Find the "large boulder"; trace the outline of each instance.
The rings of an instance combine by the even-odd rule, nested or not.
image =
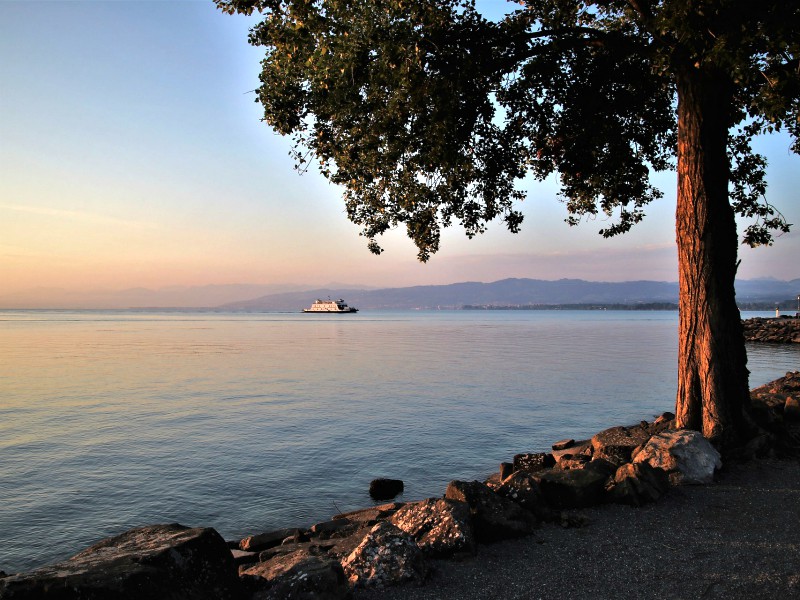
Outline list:
[[[382,522],[375,525],[364,538],[362,542],[348,555],[342,563],[345,575],[354,587],[382,587],[409,582],[422,584],[427,574],[428,569],[422,551],[411,536],[390,523]]]
[[[608,478],[607,474],[595,469],[585,468],[568,470],[554,469],[538,473],[537,478],[542,495],[549,506],[557,510],[566,509],[584,508],[601,503],[604,498],[605,485]]]
[[[701,484],[713,482],[714,472],[722,466],[721,457],[718,451],[699,432],[685,429],[678,430],[668,430],[653,436],[636,456],[635,463],[645,462],[654,467],[662,469],[668,473],[670,482],[677,485],[686,484]]]
[[[634,450],[646,442],[651,434],[646,427],[640,425],[632,427],[614,427],[601,431],[591,438],[594,458],[603,458],[620,465],[631,461],[631,456]]]
[[[141,527],[104,540],[75,555],[66,561],[34,571],[0,579],[0,598],[4,600],[33,599],[84,600],[151,600],[155,598],[168,598],[172,600],[225,600],[240,597],[240,585],[233,557],[224,540],[215,530],[208,528],[189,528],[176,524]]]
[[[669,481],[667,473],[661,469],[652,467],[645,462],[627,463],[619,467],[616,472],[614,478],[606,485],[607,497],[612,502],[627,504],[634,506],[640,506],[646,503],[654,502],[669,490]]]
[[[406,505],[391,517],[390,522],[413,537],[418,545],[427,556],[444,557],[465,553],[472,555],[475,551],[475,539],[470,520],[469,506],[465,503],[452,500],[431,498],[420,502]]]
[[[250,600],[339,600],[351,597],[351,590],[341,565],[338,561],[310,554],[307,550],[298,550],[289,554],[277,556],[269,561],[257,564],[241,573],[242,580],[251,591]]]
[[[474,532],[478,542],[492,542],[526,535],[532,532],[538,525],[538,521],[533,514],[525,510],[518,504],[499,495],[483,483],[476,481],[469,482],[459,481],[453,481],[448,485],[445,495],[447,499],[464,502],[469,506]]]

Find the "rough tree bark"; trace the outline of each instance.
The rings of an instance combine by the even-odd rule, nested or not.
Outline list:
[[[712,70],[692,66],[678,72],[678,189],[676,224],[679,265],[679,377],[676,407],[677,425],[697,430],[723,451],[740,446],[752,435],[753,423],[750,417],[750,402],[746,351],[740,315],[735,300],[734,282],[736,273],[738,240],[735,218],[728,196],[729,165],[726,147],[733,86]]]

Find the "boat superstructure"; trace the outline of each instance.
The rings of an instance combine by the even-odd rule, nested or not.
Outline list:
[[[353,313],[358,312],[358,308],[351,307],[342,299],[335,300],[327,299],[328,300],[317,299],[310,308],[303,309],[303,313]]]

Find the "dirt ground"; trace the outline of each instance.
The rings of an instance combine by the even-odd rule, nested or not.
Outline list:
[[[408,586],[356,592],[353,600],[497,599],[508,600],[537,599],[681,599],[704,598],[746,599],[769,598],[776,600],[800,597],[800,460],[756,460],[724,469],[714,484],[673,488],[658,503],[639,508],[608,504],[579,512],[589,518],[587,527],[566,529],[556,525],[544,525],[531,537],[480,546],[476,557],[457,562],[436,561],[430,578],[424,587]]]

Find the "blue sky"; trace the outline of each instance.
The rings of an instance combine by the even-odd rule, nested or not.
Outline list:
[[[589,222],[570,228],[563,221],[566,213],[551,184],[531,184],[522,209],[526,216],[522,234],[511,235],[498,223],[485,235],[469,241],[457,227],[445,235],[442,250],[426,265],[416,262],[414,246],[398,230],[382,240],[386,251],[380,258],[370,254],[356,227],[346,220],[339,190],[314,173],[298,176],[288,155],[289,143],[264,125],[252,91],[257,85],[261,51],[246,44],[247,30],[254,20],[220,13],[209,1],[0,1],[0,188],[0,295],[30,288],[97,289],[236,283],[288,283],[321,285],[332,281],[381,286],[395,286],[520,277],[546,278],[577,277],[594,280],[677,279],[674,239],[674,173],[657,178],[667,197],[648,208],[646,221],[624,236],[605,241],[596,233],[603,223]],[[800,158],[788,153],[789,138],[776,136],[758,143],[770,160],[768,197],[799,230],[779,239],[774,247],[742,251],[741,277],[800,278],[800,207],[796,200],[800,182]],[[496,12],[507,3],[489,0],[481,4]]]

